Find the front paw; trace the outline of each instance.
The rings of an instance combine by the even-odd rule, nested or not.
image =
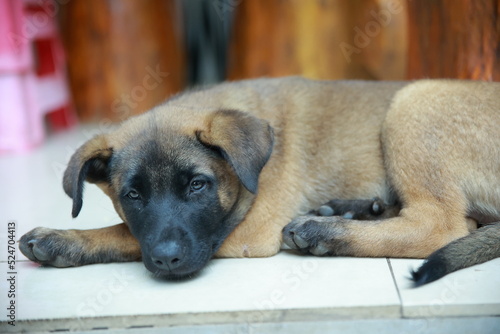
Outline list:
[[[22,236],[19,242],[19,247],[22,253],[30,260],[44,265],[48,265],[61,268],[75,266],[79,265],[82,252],[78,244],[71,240],[70,235],[71,231],[50,229],[48,228],[39,227],[34,229]]]
[[[348,233],[345,219],[336,216],[332,217],[319,217],[303,216],[295,219],[283,229],[283,240],[286,245],[293,249],[299,250],[303,253],[310,253],[317,256],[332,255],[349,255],[350,251],[349,243],[347,239]]]

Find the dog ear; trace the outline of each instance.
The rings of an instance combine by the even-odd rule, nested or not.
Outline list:
[[[69,197],[73,199],[72,217],[77,217],[82,207],[83,201],[83,194],[84,180],[92,183],[105,182],[109,182],[108,165],[113,152],[104,135],[99,135],[86,142],[72,156],[65,171],[63,179],[63,186],[64,190]]]
[[[246,189],[255,194],[257,192],[258,178],[261,171],[271,155],[274,139],[272,127],[265,120],[259,119],[247,113],[233,110],[222,110],[213,113],[209,119],[208,124],[206,129],[197,132],[198,139],[204,144],[210,147],[217,149],[231,166]]]

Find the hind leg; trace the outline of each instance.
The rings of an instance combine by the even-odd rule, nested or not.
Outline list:
[[[474,156],[471,152],[478,148],[471,148],[466,139],[471,133],[465,131],[474,119],[464,118],[465,111],[459,111],[455,101],[447,101],[453,108],[443,102],[443,94],[433,95],[437,88],[421,85],[411,85],[410,89],[406,89],[399,98],[395,98],[392,108],[387,115],[381,137],[384,151],[384,162],[391,187],[395,190],[403,206],[398,217],[375,221],[346,220],[341,217],[300,217],[292,221],[283,231],[284,242],[290,247],[318,255],[366,256],[371,257],[398,257],[423,258],[452,241],[465,236],[469,233],[466,217],[468,204],[461,186],[468,175]]]
[[[454,240],[466,236],[469,232],[466,216],[467,208],[467,201],[457,182],[453,172],[447,165],[445,159],[435,152],[426,152],[426,147],[419,147],[416,143],[423,143],[417,140],[413,141],[408,136],[409,130],[402,136],[407,136],[400,142],[396,141],[398,147],[392,147],[386,156],[387,170],[391,177],[391,182],[402,204],[402,208],[397,217],[379,220],[362,221],[358,220],[348,220],[338,216],[328,217],[317,217],[305,216],[297,218],[283,229],[283,241],[291,248],[318,255],[356,256],[363,257],[390,257],[423,258]]]
[[[339,216],[322,217],[304,216],[296,218],[283,229],[283,241],[291,248],[318,255],[356,256],[363,257],[390,257],[423,258],[454,240],[466,236],[469,232],[469,225],[466,216],[466,208],[464,196],[454,184],[449,182],[442,177],[433,181],[428,179],[408,178],[408,173],[404,173],[398,183],[403,204],[399,216],[387,219],[362,221],[358,220],[349,220]]]

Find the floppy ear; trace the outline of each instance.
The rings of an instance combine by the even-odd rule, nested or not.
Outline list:
[[[93,183],[104,182],[108,182],[108,166],[112,153],[112,149],[108,144],[105,135],[98,135],[85,143],[73,154],[65,171],[63,179],[63,187],[67,195],[73,199],[72,217],[78,216],[83,203],[82,195],[83,195],[84,180]]]
[[[197,137],[203,144],[217,149],[232,167],[246,189],[255,194],[257,192],[258,178],[261,171],[271,155],[274,140],[273,131],[269,123],[244,112],[232,110],[222,110],[213,113],[209,119],[207,129],[203,130],[197,132]]]

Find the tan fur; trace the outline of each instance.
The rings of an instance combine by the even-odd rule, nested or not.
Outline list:
[[[268,256],[276,253],[280,246],[280,231],[291,219],[331,198],[354,198],[372,196],[388,197],[387,188],[380,186],[385,178],[379,138],[381,127],[385,145],[386,167],[393,181],[405,197],[405,206],[399,217],[382,222],[349,225],[349,238],[356,256],[385,256],[424,257],[453,240],[468,234],[466,212],[470,203],[498,216],[500,194],[488,184],[499,184],[497,169],[499,153],[496,143],[500,142],[497,129],[500,122],[497,109],[500,104],[500,90],[498,84],[449,81],[423,81],[414,83],[398,92],[387,116],[392,96],[403,84],[330,83],[322,84],[317,82],[304,84],[299,78],[265,88],[271,91],[267,96],[280,95],[279,99],[252,101],[227,101],[210,91],[210,97],[202,93],[205,101],[222,101],[242,110],[247,110],[271,122],[278,138],[273,157],[261,174],[258,197],[245,219],[228,238],[217,255],[227,257],[250,256]],[[439,127],[441,140],[445,140],[444,151],[431,152],[436,139],[425,135],[434,127]],[[400,175],[401,170],[411,170],[416,175]],[[224,96],[225,86],[215,90]],[[443,164],[444,170],[431,170]],[[464,156],[464,151],[478,156]],[[239,97],[230,89],[226,89],[233,96]],[[415,164],[422,164],[422,168],[414,169]],[[192,104],[193,96],[187,96]],[[257,85],[255,95],[260,93]],[[259,109],[253,109],[258,102]],[[252,87],[244,87],[251,92]]]
[[[237,150],[230,148],[238,126],[233,119],[220,117],[219,113],[224,110],[243,111],[265,121],[254,129],[265,133],[266,121],[274,130],[274,146],[271,157],[260,174],[257,197],[242,187],[231,167],[221,168],[218,177],[227,179],[227,187],[218,191],[223,204],[229,206],[238,201],[238,213],[245,218],[229,236],[216,255],[220,257],[264,257],[276,254],[282,245],[282,229],[292,220],[332,199],[380,198],[385,201],[392,201],[395,190],[403,205],[399,216],[380,221],[342,223],[340,239],[349,246],[344,255],[365,256],[425,257],[454,240],[467,235],[476,226],[469,216],[471,210],[489,217],[500,217],[500,84],[445,80],[426,80],[414,82],[311,81],[299,78],[253,80],[222,84],[206,90],[185,93],[143,115],[130,119],[114,132],[97,138],[78,153],[84,159],[110,148],[117,150],[123,149],[133,137],[138,139],[151,121],[179,136],[198,137],[204,143],[216,145],[222,144],[240,159]],[[121,182],[117,178],[112,185],[100,184],[101,188],[111,197],[120,216],[124,217],[114,189]],[[136,244],[134,252],[141,252]]]

